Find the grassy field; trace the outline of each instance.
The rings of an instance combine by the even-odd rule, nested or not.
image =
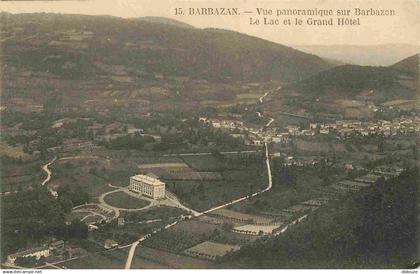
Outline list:
[[[132,268],[136,269],[143,268],[173,268],[178,269],[183,268],[192,269],[190,268],[196,269],[211,268],[212,263],[208,261],[189,257],[160,250],[155,249],[143,246],[139,246],[136,250],[133,260],[132,264]]]
[[[420,100],[408,100],[398,99],[400,100],[396,100],[388,101],[382,104],[384,106],[397,108],[403,110],[420,109]]]
[[[93,231],[90,235],[90,239],[103,245],[107,239],[112,239],[121,245],[129,244],[135,241],[141,237],[151,232],[155,229],[164,225],[160,222],[146,224],[132,223],[127,223],[123,226],[117,226],[116,222],[112,222],[105,225],[101,226],[100,230]]]
[[[169,229],[161,232],[155,235],[151,238],[145,241],[143,245],[154,249],[177,253],[181,253],[190,248],[205,241],[210,241],[227,244],[242,245],[246,244],[255,240],[259,237],[255,236],[247,235],[230,232],[230,227],[235,226],[227,220],[217,217],[209,217],[202,217],[192,220],[184,221]],[[215,222],[210,222],[209,219],[211,219]]]
[[[314,142],[309,142],[300,140],[296,142],[297,148],[299,151],[306,152],[329,152],[331,149],[328,143]]]
[[[64,266],[70,269],[120,269],[124,268],[128,253],[128,249],[114,249],[114,250],[98,252],[99,253],[92,253],[85,257],[78,259],[59,264],[57,266]]]
[[[211,181],[207,182],[199,181],[172,181],[167,184],[168,188],[176,194],[186,204],[197,210],[204,210],[224,203],[247,195],[265,187],[267,183],[263,174],[262,176],[255,178],[250,178],[246,181],[234,180],[236,181]]]
[[[191,167],[195,170],[198,171],[214,171],[223,170],[229,168],[226,163],[225,163],[219,159],[212,155],[203,155],[201,156],[183,156],[182,159]]]
[[[195,220],[187,220],[189,221],[184,221],[173,227],[173,231],[181,232],[185,232],[191,234],[204,235],[209,236],[213,234],[214,230],[218,228],[218,225],[203,222]]]
[[[244,202],[238,203],[229,207],[233,210],[253,214],[271,214],[276,215],[282,210],[288,207],[310,199],[319,197],[319,189],[324,183],[317,173],[307,173],[302,172],[297,175],[296,183],[295,187],[278,186],[274,185],[272,190],[263,194],[260,196],[252,198]]]
[[[265,94],[263,93],[241,93],[236,95],[236,99],[241,100],[248,99],[256,101]]]
[[[168,189],[175,194],[187,205],[197,210],[204,210],[209,208],[247,195],[263,188],[267,185],[266,169],[264,167],[263,162],[259,155],[225,155],[217,157],[212,155],[190,156],[184,156],[183,159],[190,167],[197,171],[204,172],[218,172],[221,176],[220,181],[198,180],[166,180],[165,182]],[[214,173],[202,173],[205,174],[216,174]]]
[[[10,158],[26,160],[30,158],[30,155],[27,154],[23,152],[23,148],[21,147],[14,147],[7,144],[3,142],[0,142],[0,155],[4,155],[10,157]]]
[[[108,185],[108,181],[101,176],[99,171],[107,165],[105,161],[101,159],[96,160],[78,159],[76,160],[59,160],[51,165],[52,175],[51,185],[57,186],[69,184],[72,185],[78,185],[93,198],[97,198],[103,193],[112,190]]]
[[[78,220],[80,220],[88,215],[90,215],[90,213],[86,211],[82,211],[84,212],[72,212],[67,215],[66,218],[67,221]]]
[[[149,247],[167,251],[179,253],[186,249],[187,249],[201,242],[209,239],[209,236],[202,234],[203,235],[196,234],[192,234],[184,230],[178,231],[171,229],[165,230],[160,232],[152,237],[143,242],[143,245]]]
[[[160,232],[152,237],[148,239],[144,242],[144,245],[149,247],[172,252],[180,253],[189,248],[202,242],[210,239],[218,229],[219,225],[212,224],[199,221],[195,220],[189,220],[181,222],[172,228]]]
[[[46,176],[44,172],[41,169],[42,162],[38,161],[30,161],[22,163],[12,160],[2,159],[0,167],[0,173],[1,191],[3,192],[14,191],[22,189],[26,189],[33,184],[38,184],[42,182]]]
[[[109,194],[104,197],[105,202],[112,206],[119,208],[133,209],[142,208],[149,205],[151,203],[147,201],[140,198],[138,198],[131,196],[127,194],[123,191],[117,191],[119,192],[114,192]]]

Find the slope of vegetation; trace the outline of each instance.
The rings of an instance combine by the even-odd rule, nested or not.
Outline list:
[[[418,226],[419,171],[416,169],[403,173],[400,177],[386,181],[381,181],[371,188],[330,205],[309,216],[307,221],[294,227],[281,236],[275,238],[260,240],[253,244],[243,247],[238,251],[223,258],[221,262],[222,267],[259,268],[410,268],[418,258]]]
[[[272,42],[231,31],[215,29],[205,29],[187,28],[174,23],[168,25],[167,20],[147,19],[140,20],[126,19],[107,16],[60,15],[48,14],[34,14],[16,15],[1,13],[0,20],[1,29],[13,35],[15,29],[23,28],[24,32],[16,32],[16,37],[4,41],[4,50],[7,64],[20,65],[30,70],[48,72],[68,78],[93,78],[99,69],[91,64],[95,62],[103,63],[102,68],[114,65],[124,66],[127,73],[138,80],[160,72],[167,76],[187,76],[193,78],[213,80],[227,79],[240,80],[299,80],[333,66],[315,55],[308,54]],[[31,44],[25,40],[30,37]]]
[[[50,237],[54,237],[62,239],[77,238],[84,238],[87,234],[87,226],[79,221],[73,221],[70,225],[66,225],[65,220],[65,214],[70,212],[73,205],[87,202],[87,200],[80,200],[81,197],[89,198],[83,193],[76,193],[74,189],[59,189],[60,198],[56,199],[51,195],[45,187],[37,186],[33,190],[23,191],[5,196],[1,196],[1,253],[2,259],[21,248],[33,247],[38,245]]]
[[[307,98],[327,97],[346,98],[354,98],[362,92],[368,92],[373,91],[374,98],[383,101],[392,100],[398,98],[412,99],[415,94],[414,90],[400,83],[400,80],[404,79],[412,81],[411,75],[406,74],[401,69],[397,70],[390,67],[375,67],[348,65],[344,65],[325,71],[288,87],[286,89],[297,92]]]

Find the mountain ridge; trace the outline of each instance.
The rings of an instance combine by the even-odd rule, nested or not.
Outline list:
[[[367,95],[363,98],[374,98],[380,101],[384,101],[400,99],[414,99],[419,89],[419,55],[417,54],[406,58],[390,66],[368,66],[350,65],[350,64],[339,66],[323,71],[304,80],[287,85],[284,89],[284,94],[299,94],[307,99],[318,100],[322,97],[324,100],[345,99],[355,99],[362,94]]]
[[[42,48],[51,48],[82,56],[88,61],[105,60],[110,65],[124,65],[135,71],[144,71],[148,73],[160,73],[177,76],[186,76],[199,79],[215,80],[228,79],[246,81],[266,81],[270,80],[291,81],[300,80],[334,66],[334,65],[317,56],[304,53],[292,48],[256,37],[232,31],[212,28],[203,29],[180,27],[176,25],[139,19],[134,20],[108,16],[68,15],[60,15],[48,13],[38,14],[21,14],[15,15],[2,13],[0,17],[0,22],[4,22],[2,30],[23,28],[25,30],[4,43],[5,50],[18,56],[24,52]],[[21,43],[19,39],[25,39],[30,35],[24,31],[32,32],[36,36],[43,37],[44,41],[33,38],[32,45]],[[84,38],[81,31],[92,33],[90,37]],[[18,47],[20,51],[12,48],[12,46]],[[86,48],[74,48],[80,45]],[[26,63],[21,60],[15,63]]]

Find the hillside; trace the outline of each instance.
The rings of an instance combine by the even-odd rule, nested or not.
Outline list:
[[[5,63],[14,67],[31,71],[44,72],[70,79],[89,79],[108,74],[106,66],[121,66],[121,74],[127,74],[132,77],[142,77],[146,75],[159,73],[165,76],[180,76],[213,81],[226,80],[266,81],[271,80],[291,81],[300,80],[334,66],[317,56],[300,52],[291,48],[246,35],[231,31],[216,29],[197,29],[188,27],[184,24],[173,20],[156,18],[124,19],[107,16],[62,15],[50,14],[23,14],[15,15],[2,13],[0,19]]]
[[[259,240],[221,259],[220,268],[381,268],[413,268],[418,260],[418,213],[419,175],[418,170],[414,169],[401,174],[401,176],[387,181],[380,180],[371,188],[340,201],[334,202],[312,214],[303,223],[299,224],[277,237]]]
[[[420,78],[419,77],[420,61],[420,55],[418,54],[414,54],[416,55],[411,56],[400,61],[396,63],[389,67],[391,68],[408,74],[416,79]]]
[[[384,101],[400,99],[414,99],[418,86],[418,65],[415,64],[416,55],[389,67],[376,67],[366,66],[346,65],[335,67],[303,80],[285,87],[285,91],[291,93],[298,94],[308,99],[320,98],[333,100],[334,99],[354,99],[362,94],[367,94],[377,101]]]
[[[142,17],[134,19],[131,20],[147,21],[145,22],[159,23],[171,25],[179,27],[190,28],[194,28],[194,27],[188,24],[184,23],[183,22],[168,18],[161,17],[145,16],[147,17]]]
[[[322,57],[341,61],[348,64],[372,66],[388,66],[393,64],[406,57],[414,54],[420,52],[420,45],[398,44],[382,44],[380,45],[365,45],[367,46],[359,45],[292,45],[293,48]]]

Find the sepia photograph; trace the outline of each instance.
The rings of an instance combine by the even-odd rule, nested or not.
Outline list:
[[[277,271],[329,269],[340,270],[395,270],[399,273],[416,273],[420,263],[420,158],[420,0],[277,0],[89,0],[51,1],[0,1],[0,256],[2,273],[36,273],[65,270],[87,270],[208,269],[219,271],[273,269]]]

